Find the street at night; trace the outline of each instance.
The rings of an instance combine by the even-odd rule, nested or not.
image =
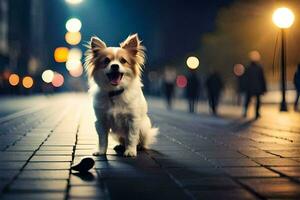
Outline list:
[[[80,174],[70,171],[70,165],[85,156],[90,156],[97,145],[97,134],[93,126],[93,111],[88,97],[84,94],[63,94],[46,97],[41,96],[22,98],[15,103],[25,106],[17,111],[11,106],[7,106],[7,110],[12,109],[12,113],[0,118],[1,133],[0,174],[2,195],[2,199],[141,199],[198,199],[298,199],[300,194],[299,174],[300,164],[299,154],[300,148],[300,135],[299,119],[297,113],[282,114],[278,112],[277,106],[269,105],[262,111],[263,117],[257,121],[246,119],[241,120],[238,116],[241,108],[232,106],[223,106],[225,118],[212,117],[206,114],[188,114],[179,108],[185,104],[178,103],[178,110],[170,111],[163,108],[164,104],[161,99],[148,99],[151,118],[160,131],[157,141],[149,150],[138,152],[137,158],[125,158],[113,151],[114,143],[110,140],[107,160],[101,157],[93,157],[96,161],[95,167],[86,174]],[[1,105],[11,101],[11,98],[1,99]],[[199,105],[199,109],[205,110],[204,105]],[[32,103],[39,106],[32,107]]]

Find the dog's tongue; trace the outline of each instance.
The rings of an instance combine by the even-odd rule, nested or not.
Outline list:
[[[116,75],[110,80],[110,81],[112,85],[118,85],[121,81],[122,75],[120,74]]]

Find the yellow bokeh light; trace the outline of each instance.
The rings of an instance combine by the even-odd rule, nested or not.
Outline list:
[[[10,85],[14,86],[18,85],[18,84],[20,80],[19,76],[16,74],[11,74],[9,77],[9,81]]]
[[[69,71],[70,75],[74,77],[80,77],[82,75],[83,71],[83,67],[81,66],[76,68],[75,68]]]
[[[81,21],[79,19],[75,18],[73,18],[69,19],[66,23],[66,27],[67,31],[72,32],[79,32],[82,26]]]
[[[69,71],[77,68],[82,67],[82,64],[80,60],[74,59],[70,59],[72,60],[68,60],[66,63],[66,69]]]
[[[23,86],[28,89],[32,87],[34,82],[32,78],[29,76],[25,76],[22,81]]]
[[[76,45],[80,43],[81,39],[81,33],[79,32],[67,32],[65,35],[65,39],[68,44],[72,45]]]
[[[69,49],[65,47],[59,47],[55,49],[54,53],[54,57],[55,61],[60,63],[62,62],[66,62],[68,58],[68,55]]]
[[[293,13],[290,9],[283,7],[275,10],[272,17],[273,23],[278,27],[284,29],[291,27],[294,21],[295,17]]]
[[[198,58],[194,56],[190,56],[190,58],[189,56],[186,62],[187,66],[191,69],[196,69],[199,65],[199,59]]]
[[[51,70],[45,70],[42,74],[42,80],[47,83],[53,82],[52,81],[54,77],[54,72]]]
[[[82,51],[78,48],[72,48],[69,50],[68,59],[69,60],[81,60],[82,58]]]
[[[65,0],[67,3],[75,5],[82,3],[83,0]]]

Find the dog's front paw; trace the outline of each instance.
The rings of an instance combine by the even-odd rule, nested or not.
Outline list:
[[[123,155],[126,157],[136,157],[137,156],[137,152],[136,149],[126,149]]]
[[[105,156],[106,154],[106,153],[99,151],[97,151],[93,153],[93,156]]]

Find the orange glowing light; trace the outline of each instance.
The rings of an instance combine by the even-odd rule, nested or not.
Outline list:
[[[28,89],[32,87],[34,82],[32,78],[29,76],[25,76],[22,81],[23,86]]]
[[[183,75],[179,75],[178,77],[177,75],[176,81],[177,87],[181,88],[185,88],[187,85],[187,78]]]
[[[19,76],[16,74],[11,74],[9,77],[9,81],[10,85],[14,86],[18,85],[18,84],[20,80]]]
[[[67,61],[68,57],[69,49],[65,47],[59,47],[55,49],[54,53],[54,57],[55,61],[60,63],[65,62]]]
[[[81,39],[81,33],[79,32],[67,32],[65,35],[65,39],[68,44],[72,45],[76,45],[80,43]]]
[[[64,82],[64,78],[61,74],[57,73],[55,73],[52,81],[52,85],[55,87],[61,87],[62,86]]]

